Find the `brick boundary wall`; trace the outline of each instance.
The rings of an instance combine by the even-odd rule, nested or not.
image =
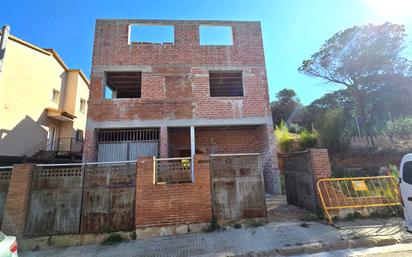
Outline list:
[[[320,179],[326,178],[330,178],[332,174],[328,151],[327,149],[316,149],[312,148],[314,149],[309,149],[308,153],[310,157],[311,166],[313,178],[315,192],[318,208],[322,209],[322,204],[319,193],[317,187],[317,181]]]
[[[154,162],[152,157],[142,157],[138,159],[136,177],[136,228],[156,227],[169,226],[181,224],[206,223],[210,221],[212,217],[211,200],[210,167],[210,161],[208,155],[195,155],[194,159],[195,179],[195,183],[169,184],[154,184]]]
[[[7,196],[5,209],[4,214],[3,223],[1,229],[5,233],[11,235],[15,235],[19,237],[23,236],[24,232],[29,202],[30,194],[33,172],[34,164],[15,164],[13,166],[12,173]]]

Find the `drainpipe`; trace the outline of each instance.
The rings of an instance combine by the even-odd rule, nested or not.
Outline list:
[[[0,42],[0,73],[2,69],[2,66],[5,54],[6,44],[8,39],[10,28],[10,26],[8,25],[4,25],[6,26],[3,26],[1,31],[2,31]]]

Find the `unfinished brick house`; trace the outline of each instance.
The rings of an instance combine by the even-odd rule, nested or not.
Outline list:
[[[196,154],[224,154],[259,153],[262,158],[266,191],[276,193],[280,190],[272,121],[269,103],[268,88],[260,22],[235,21],[141,20],[98,19],[96,23],[90,93],[88,104],[88,118],[83,157],[84,161],[114,161],[135,160],[140,156],[155,156],[159,158],[192,157]],[[149,26],[154,29],[159,28],[168,29],[173,38],[154,42],[136,39],[132,33]],[[220,33],[220,29],[228,31],[231,37],[229,42],[222,43],[219,36],[211,37],[215,42],[211,42],[202,37],[208,36],[214,30]]]

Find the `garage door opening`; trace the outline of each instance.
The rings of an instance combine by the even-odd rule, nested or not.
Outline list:
[[[135,160],[139,157],[147,156],[146,157],[154,156],[158,157],[159,153],[159,129],[155,128],[149,129],[127,129],[105,130],[99,130],[97,133],[98,143],[98,161],[101,162],[120,161]]]

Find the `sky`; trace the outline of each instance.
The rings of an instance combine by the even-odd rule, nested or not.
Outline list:
[[[303,60],[308,58],[319,49],[323,42],[339,31],[353,26],[371,23],[380,24],[388,21],[405,25],[408,35],[408,42],[412,42],[412,0],[261,0],[235,0],[231,1],[219,0],[200,1],[194,0],[180,1],[144,0],[94,0],[28,1],[15,0],[3,2],[0,14],[0,25],[9,24],[11,28],[11,34],[40,47],[55,49],[70,68],[80,68],[89,76],[91,68],[95,19],[100,18],[172,19],[246,20],[261,21],[266,63],[268,76],[270,99],[274,100],[277,92],[284,88],[291,88],[295,90],[303,104],[307,104],[327,93],[340,88],[299,73],[297,70]],[[412,60],[412,51],[407,51],[406,55]]]

